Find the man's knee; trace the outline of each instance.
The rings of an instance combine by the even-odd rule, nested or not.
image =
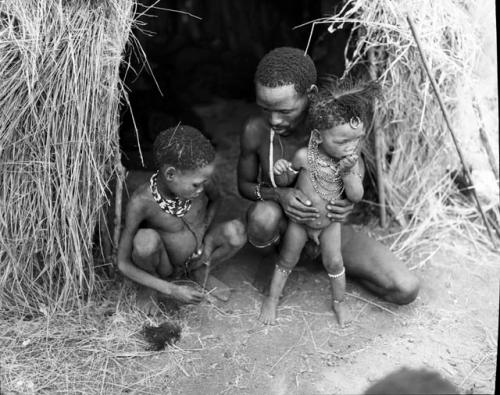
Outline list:
[[[257,202],[249,211],[247,216],[248,226],[248,234],[250,239],[261,241],[268,241],[268,239],[274,237],[279,230],[280,222],[283,216],[283,212],[278,204],[273,202]]]
[[[393,302],[402,305],[408,304],[414,301],[418,295],[420,287],[420,283],[417,277],[410,272],[405,278],[397,283],[396,286],[397,291],[393,295]]]
[[[247,239],[245,227],[241,221],[236,219],[228,222],[225,227],[224,231],[224,235],[228,242],[230,246],[237,248],[242,246],[246,243]]]
[[[159,252],[161,240],[157,232],[151,229],[140,229],[135,236],[133,242],[133,255],[143,258],[150,257]]]

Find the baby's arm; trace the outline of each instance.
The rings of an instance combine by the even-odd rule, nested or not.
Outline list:
[[[345,192],[347,199],[354,203],[358,202],[362,199],[364,192],[364,188],[363,188],[361,171],[359,170],[363,167],[362,159],[356,155],[351,155],[342,159],[339,164],[340,166],[340,170]]]
[[[300,171],[304,167],[307,160],[307,148],[299,148],[294,155],[292,162],[290,162],[284,159],[280,159],[274,163],[273,171],[275,176],[275,180],[278,186],[287,186],[292,184],[295,182]]]

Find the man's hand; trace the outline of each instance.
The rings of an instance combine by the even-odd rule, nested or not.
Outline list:
[[[349,214],[351,213],[354,206],[353,203],[346,199],[342,200],[338,200],[330,201],[326,207],[329,213],[327,215],[329,219],[333,222],[341,222],[341,223],[345,222]]]
[[[297,223],[304,223],[308,221],[313,220],[319,217],[318,210],[312,206],[312,203],[306,195],[301,191],[294,188],[280,188],[278,190],[279,202],[288,218]]]
[[[284,174],[282,173],[287,173],[289,169],[290,169],[292,164],[288,161],[284,159],[280,159],[276,161],[273,167],[273,170],[274,174],[279,175]]]
[[[194,304],[199,303],[204,299],[204,294],[200,292],[189,286],[180,286],[174,285],[176,286],[172,286],[171,292],[167,295],[181,302],[185,303]]]

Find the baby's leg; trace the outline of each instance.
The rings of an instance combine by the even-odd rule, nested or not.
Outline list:
[[[275,267],[270,289],[269,296],[265,298],[261,310],[259,320],[265,324],[271,324],[275,322],[277,305],[288,276],[296,265],[300,257],[300,254],[307,240],[307,233],[303,226],[293,222],[290,222],[285,234],[278,262]]]
[[[327,272],[330,279],[332,296],[332,307],[342,328],[347,318],[347,311],[343,302],[345,297],[346,279],[345,270],[341,253],[341,236],[340,231],[341,227],[340,223],[333,222],[323,231],[320,237],[323,264]]]
[[[209,229],[204,239],[203,251],[201,256],[193,264],[197,267],[191,274],[195,281],[207,290],[213,290],[212,294],[218,298],[225,301],[229,299],[231,289],[222,282],[209,274],[211,269],[218,264],[234,256],[243,246],[246,242],[246,234],[244,225],[240,220],[236,219],[215,226]]]
[[[166,278],[173,273],[173,269],[160,236],[154,229],[139,229],[133,240],[132,260],[134,264],[145,271],[158,277]],[[139,286],[139,290],[137,296],[137,304],[140,309],[147,314],[152,315],[159,311],[154,300],[156,292],[149,288]]]

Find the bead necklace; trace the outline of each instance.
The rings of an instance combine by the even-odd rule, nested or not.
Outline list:
[[[344,189],[342,179],[339,172],[338,165],[334,160],[334,159],[321,154],[318,149],[318,142],[313,133],[310,138],[307,153],[307,160],[311,183],[314,189],[323,200],[328,201],[338,199],[341,195]]]
[[[192,202],[188,198],[187,200],[183,200],[177,197],[173,199],[166,199],[159,194],[157,187],[157,179],[158,171],[150,177],[150,189],[154,199],[158,204],[163,211],[171,215],[178,217],[182,217],[190,210]]]

